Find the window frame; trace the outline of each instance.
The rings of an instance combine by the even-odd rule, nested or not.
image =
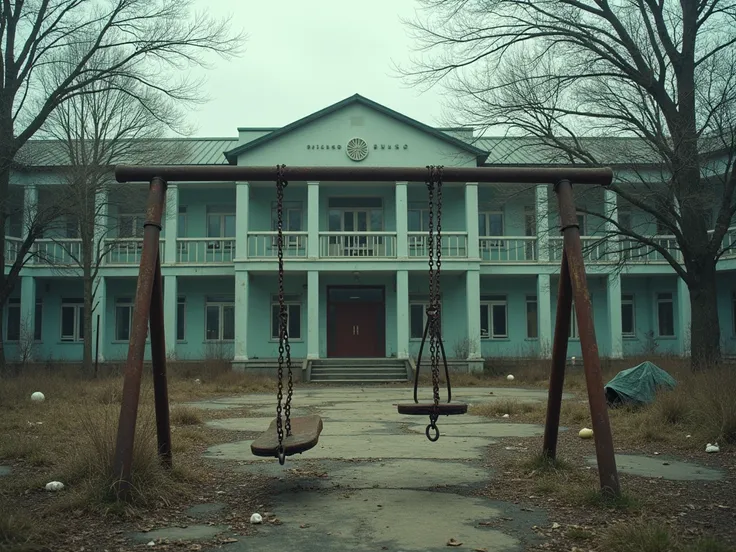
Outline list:
[[[60,306],[60,325],[59,323],[60,341],[63,343],[82,343],[85,339],[83,335],[84,329],[84,300],[75,298],[62,298]],[[70,308],[74,309],[74,332],[70,339],[65,337],[63,333],[63,313],[65,308]]]
[[[115,306],[114,323],[114,337],[113,341],[117,343],[126,343],[130,341],[130,337],[132,334],[132,323],[135,299],[130,296],[123,296],[115,299],[114,308]],[[128,338],[124,339],[120,338],[118,333],[119,329],[118,322],[118,309],[129,309],[128,320]]]
[[[525,302],[526,324],[526,338],[530,340],[535,340],[539,339],[539,310],[538,297],[535,295],[527,295]],[[535,331],[536,335],[531,336],[529,330],[529,323],[530,319],[529,306],[531,304],[535,305],[534,309],[535,313]]]
[[[9,343],[20,343],[22,331],[21,303],[20,298],[9,298],[7,301],[5,321],[5,341]],[[17,310],[18,330],[18,339],[11,339],[8,334],[9,330],[11,326],[10,322],[11,318],[11,310]]]
[[[622,314],[621,318],[622,324],[621,329],[622,337],[625,338],[632,339],[636,337],[636,319],[635,298],[634,294],[621,294],[621,300]],[[626,305],[631,305],[631,332],[624,332],[624,324],[623,307],[626,303]]]
[[[484,336],[481,325],[481,331],[480,340],[500,340],[509,339],[509,318],[508,297],[500,295],[496,296],[495,295],[488,298],[481,297],[479,314],[482,321],[482,313],[484,306],[487,309],[486,314],[489,331],[488,335]],[[495,306],[503,306],[505,319],[505,334],[496,334],[494,324],[494,315],[493,311]]]
[[[287,316],[287,330],[291,319],[291,307],[299,307],[299,336],[297,337],[289,333],[289,340],[297,342],[303,341],[303,304],[301,295],[287,295],[284,296],[284,304],[286,308]],[[278,316],[278,311],[274,312],[274,306],[278,309],[279,305],[278,296],[272,296],[270,305],[269,328],[269,342],[279,342],[279,335],[273,335],[273,329],[275,320],[274,315]]]
[[[478,218],[482,217],[486,220],[484,220],[486,228],[490,228],[490,217],[493,215],[499,215],[501,223],[501,234],[485,234],[481,233],[479,227],[479,238],[488,237],[505,236],[505,214],[503,210],[484,210],[486,209],[478,211]]]
[[[227,299],[223,297],[213,298],[208,297],[205,299],[204,318],[204,341],[210,343],[226,343],[233,342],[235,338],[234,323],[233,326],[233,338],[224,338],[224,322],[225,318],[224,313],[226,307],[232,307],[234,317],[235,304],[234,297],[231,299]],[[208,318],[207,314],[210,307],[218,307],[218,338],[209,338],[207,322]]]
[[[427,314],[426,312],[429,305],[429,297],[415,296],[409,298],[409,337],[410,341],[421,341],[423,337],[424,332],[427,322]],[[422,312],[422,335],[415,337],[412,336],[412,306],[421,306]],[[440,296],[440,334],[442,334],[442,300]]]
[[[674,297],[673,292],[657,292],[655,301],[656,313],[656,321],[657,337],[662,338],[675,338],[676,336],[675,320]],[[670,303],[672,326],[672,334],[661,334],[660,305]]]
[[[187,327],[186,320],[186,296],[178,295],[177,298],[176,325],[176,342],[179,343],[186,342],[186,331]],[[183,334],[181,338],[179,336],[179,314],[180,316],[179,307],[183,304],[183,329],[182,327]]]
[[[579,339],[579,332],[576,312],[574,299],[571,304],[571,313],[569,335],[569,339]]]
[[[118,224],[118,239],[129,240],[142,239],[144,231],[143,223],[145,222],[145,216],[138,213],[119,212],[117,216]],[[122,236],[123,220],[127,218],[131,219],[131,236]]]

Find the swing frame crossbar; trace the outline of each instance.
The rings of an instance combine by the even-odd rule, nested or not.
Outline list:
[[[572,305],[574,300],[593,429],[601,491],[616,496],[621,492],[605,395],[590,299],[572,189],[572,184],[611,186],[614,171],[606,167],[573,167],[548,168],[504,167],[444,167],[443,174],[444,183],[552,184],[557,197],[563,243],[547,409],[542,454],[553,461],[556,455]],[[114,169],[117,182],[149,182],[143,241],[129,347],[124,375],[123,393],[113,463],[117,495],[123,499],[130,493],[133,451],[148,323],[150,323],[153,381],[159,458],[163,466],[171,468],[172,458],[164,331],[163,292],[159,243],[166,191],[168,182],[258,181],[276,181],[277,167],[219,166],[143,166],[119,165]],[[286,181],[339,182],[425,182],[427,167],[348,167],[284,167],[282,175]]]

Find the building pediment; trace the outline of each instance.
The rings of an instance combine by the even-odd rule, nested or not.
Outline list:
[[[281,164],[296,166],[344,166],[348,165],[387,166],[413,166],[430,164],[452,166],[476,166],[488,155],[484,151],[447,133],[419,122],[356,94],[355,95],[286,126],[255,138],[224,153],[230,164],[263,166]]]

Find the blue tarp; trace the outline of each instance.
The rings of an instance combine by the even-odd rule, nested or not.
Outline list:
[[[676,385],[676,381],[666,372],[651,362],[646,361],[636,366],[622,371],[605,385],[605,393],[608,404],[648,404],[654,401],[658,389],[672,390]]]

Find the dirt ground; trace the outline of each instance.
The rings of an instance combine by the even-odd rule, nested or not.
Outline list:
[[[277,473],[275,461],[263,469],[246,454],[241,460],[225,461],[206,453],[225,444],[239,445],[256,435],[253,431],[219,429],[210,422],[273,416],[262,407],[270,401],[249,401],[254,392],[272,392],[273,381],[224,374],[195,383],[193,378],[172,378],[171,387],[175,471],[167,475],[155,467],[155,435],[152,429],[149,395],[144,388],[138,440],[154,454],[141,453],[137,501],[127,506],[109,501],[109,481],[98,475],[108,460],[117,418],[121,380],[89,381],[41,378],[16,378],[0,381],[0,464],[8,473],[0,476],[0,550],[86,551],[255,549],[266,550],[263,534],[293,549],[310,550],[308,530],[319,522],[296,524],[279,518],[285,496],[330,496],[330,508],[348,508],[338,500],[397,490],[376,475],[375,491],[338,478],[337,472],[360,460],[360,441],[353,445],[349,434],[324,435],[322,441],[354,446],[354,458],[333,458],[327,449],[313,458],[289,463]],[[675,396],[647,410],[610,412],[617,454],[634,454],[672,465],[679,460],[720,471],[720,480],[674,480],[619,471],[624,497],[614,501],[600,499],[597,470],[588,458],[595,455],[594,441],[579,439],[577,429],[590,424],[580,378],[569,378],[561,425],[570,428],[559,435],[558,465],[552,467],[538,460],[542,436],[492,436],[469,458],[457,460],[488,475],[472,484],[447,484],[429,477],[419,490],[451,493],[499,505],[499,514],[483,518],[469,512],[463,525],[480,530],[493,530],[514,540],[515,545],[480,546],[475,550],[618,550],[715,552],[736,549],[736,450],[724,442],[718,454],[705,454],[705,441],[715,432],[700,421],[703,415]],[[530,373],[527,378],[520,373],[512,384],[499,377],[459,377],[456,386],[466,386],[473,398],[467,430],[486,424],[544,424],[544,401],[516,396],[508,388],[528,388],[544,396],[544,380]],[[370,421],[372,408],[363,413],[360,393],[368,392],[382,400],[410,394],[405,384],[379,387],[340,388],[338,394],[354,394],[354,407],[321,401],[320,414],[337,416],[332,425]],[[335,549],[391,550],[393,541],[382,541],[380,535],[352,542],[347,534],[334,542]],[[44,404],[30,403],[30,393],[41,386],[49,390]],[[161,529],[182,528],[184,539],[156,537]],[[405,424],[400,426],[401,439],[427,440]],[[249,523],[252,512],[274,512],[261,526]],[[384,431],[364,428],[365,433],[380,449]],[[56,493],[43,490],[50,480],[65,481],[66,489]],[[432,511],[421,517],[430,529],[444,513]],[[472,432],[458,437],[458,450],[475,444]],[[186,528],[202,530],[211,527],[211,535],[188,539]],[[331,388],[299,385],[296,396],[311,392]],[[207,400],[212,408],[181,405]],[[392,407],[389,403],[384,423],[392,423]],[[452,443],[451,424],[441,439]],[[212,510],[192,511],[191,507],[211,504]],[[311,535],[330,549],[325,535]],[[441,455],[437,465],[454,461]],[[457,548],[472,549],[470,539]],[[388,453],[379,452],[382,461],[390,459]],[[305,410],[315,408],[307,397]],[[715,394],[705,385],[703,393]]]

